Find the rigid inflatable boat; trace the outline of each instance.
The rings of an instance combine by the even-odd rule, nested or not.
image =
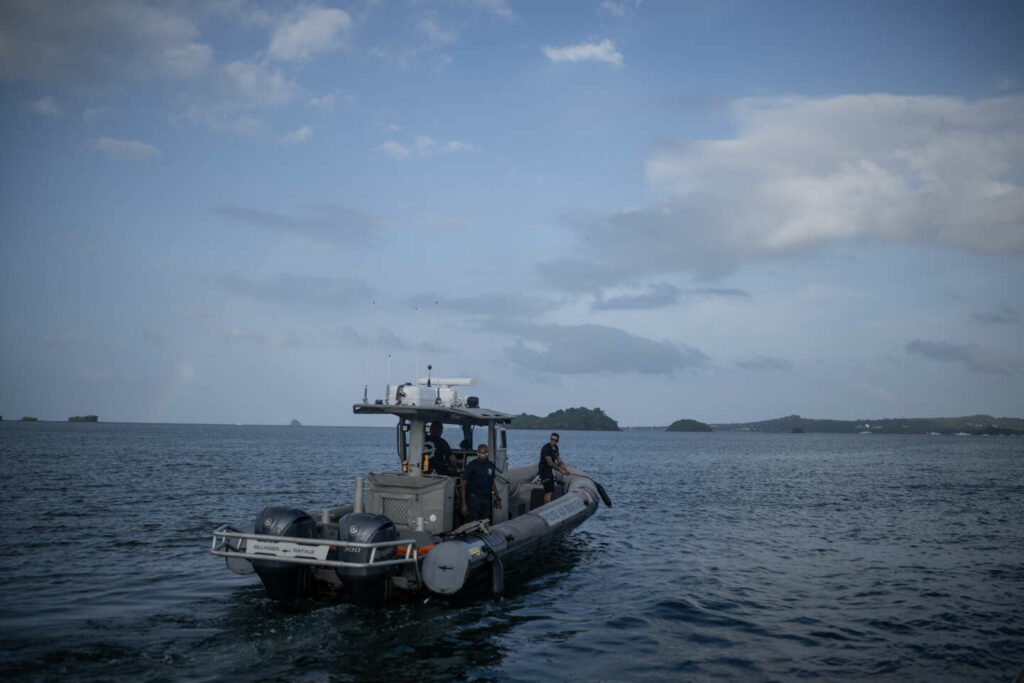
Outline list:
[[[429,379],[387,388],[385,399],[354,404],[353,412],[362,415],[390,414],[397,418],[396,441],[401,470],[356,478],[353,503],[312,513],[292,507],[266,507],[247,528],[224,525],[213,531],[211,554],[225,557],[229,568],[239,574],[257,573],[272,599],[286,600],[304,597],[325,598],[372,606],[410,595],[452,595],[475,586],[489,587],[496,596],[503,592],[504,566],[522,560],[541,547],[553,543],[594,514],[601,500],[612,505],[602,486],[569,464],[570,475],[557,475],[553,499],[545,505],[543,488],[537,479],[537,465],[508,468],[506,427],[513,416],[480,407],[476,396],[461,397],[455,387],[475,386],[473,379]],[[449,427],[447,437],[461,436],[461,443],[451,449],[460,469],[477,455],[474,444],[486,443],[502,507],[492,506],[492,519],[466,522],[460,518],[459,478],[430,472],[429,462],[435,448],[426,435],[427,425],[437,422]]]

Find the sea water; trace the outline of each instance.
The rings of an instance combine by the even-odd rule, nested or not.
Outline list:
[[[1024,668],[1024,438],[734,433],[669,433],[653,430],[560,433],[563,458],[601,481],[613,500],[568,537],[506,577],[506,595],[498,601],[481,595],[419,601],[376,610],[306,601],[282,605],[269,601],[256,576],[237,576],[209,552],[211,530],[222,523],[247,524],[267,505],[291,504],[311,511],[352,501],[353,477],[397,468],[393,429],[5,422],[0,424],[0,675],[6,680],[550,680],[1013,680]],[[535,461],[546,432],[510,432],[510,463],[519,466]]]

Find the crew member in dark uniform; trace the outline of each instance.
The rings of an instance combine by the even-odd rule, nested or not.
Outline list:
[[[556,433],[552,433],[549,442],[542,447],[538,469],[538,474],[543,487],[545,504],[551,501],[554,489],[554,469],[565,475],[570,474],[560,457],[558,444],[560,436]]]
[[[429,434],[425,439],[425,443],[430,443],[434,445],[433,453],[430,457],[429,472],[445,475],[454,476],[458,474],[458,468],[456,459],[447,441],[441,437],[443,430],[443,423],[435,421],[431,423]]]
[[[493,495],[495,505],[500,509],[502,502],[494,481],[495,470],[494,464],[487,459],[488,449],[486,445],[482,444],[477,447],[477,458],[467,464],[462,475],[461,487],[462,501],[461,511],[465,521],[484,520],[491,520],[491,500]]]

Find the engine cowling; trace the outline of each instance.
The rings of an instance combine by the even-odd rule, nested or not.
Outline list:
[[[390,593],[390,578],[395,572],[394,566],[386,565],[368,564],[372,553],[375,561],[390,560],[395,558],[394,546],[375,549],[352,547],[340,547],[338,554],[338,561],[358,563],[358,566],[335,568],[353,603],[369,606],[377,605],[387,600]],[[359,543],[376,543],[395,540],[399,537],[397,529],[391,520],[383,515],[361,512],[353,512],[342,517],[338,524],[338,540]]]
[[[252,565],[273,600],[287,600],[303,597],[308,594],[312,581],[312,567],[267,559],[252,559]],[[307,538],[314,538],[317,524],[307,513],[300,509],[281,506],[267,507],[257,516],[254,532],[262,535]]]

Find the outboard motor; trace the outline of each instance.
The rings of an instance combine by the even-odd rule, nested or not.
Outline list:
[[[353,603],[364,606],[376,606],[386,601],[390,593],[390,578],[394,571],[394,565],[377,566],[376,561],[396,559],[394,545],[383,548],[377,548],[374,557],[375,563],[354,567],[337,567],[336,572],[346,589]],[[383,515],[361,512],[352,512],[341,518],[338,523],[339,540],[362,543],[374,543],[396,540],[399,534],[392,521]],[[368,563],[374,548],[340,547],[337,560],[347,562]]]
[[[267,559],[252,559],[252,565],[264,584],[271,598],[275,600],[288,600],[305,596],[309,590],[312,578],[312,567]],[[307,538],[315,538],[316,523],[308,514],[298,508],[280,507],[267,507],[257,517],[254,532],[262,535]]]

